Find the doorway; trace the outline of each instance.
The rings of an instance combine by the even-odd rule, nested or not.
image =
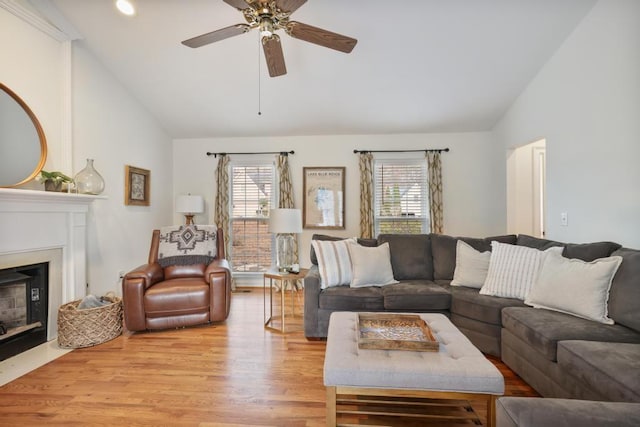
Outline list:
[[[530,235],[541,238],[545,236],[546,220],[546,139],[541,139],[510,150],[507,154],[507,228],[509,233]]]

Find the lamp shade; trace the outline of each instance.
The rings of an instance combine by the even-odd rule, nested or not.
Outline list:
[[[281,234],[292,233],[302,233],[302,223],[301,212],[299,209],[281,208],[276,209],[271,209],[269,213],[269,224],[268,231],[271,233]]]
[[[179,195],[176,200],[176,212],[180,213],[191,214],[195,214],[204,212],[204,201],[202,196],[196,195]]]

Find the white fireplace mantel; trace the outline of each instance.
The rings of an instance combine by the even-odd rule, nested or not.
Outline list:
[[[30,254],[54,250],[61,250],[61,265],[54,266],[54,271],[61,271],[60,283],[56,285],[56,279],[50,281],[50,300],[49,310],[50,316],[56,313],[59,304],[82,298],[86,293],[86,249],[87,245],[86,220],[90,204],[97,199],[106,199],[106,197],[30,190],[0,188],[0,269],[19,265],[20,259],[30,260]],[[48,329],[49,340],[56,330]]]
[[[30,212],[39,211],[44,211],[87,212],[90,204],[97,199],[106,199],[106,196],[100,196],[70,193],[15,189],[7,188],[0,188],[0,212],[3,212],[16,209],[25,209]]]

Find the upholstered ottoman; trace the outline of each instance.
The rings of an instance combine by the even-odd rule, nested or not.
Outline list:
[[[497,368],[442,314],[420,313],[420,317],[426,321],[440,344],[439,352],[359,349],[357,341],[357,312],[334,312],[331,316],[329,325],[324,368],[324,383],[327,388],[327,425],[335,425],[339,414],[354,414],[367,403],[399,406],[403,404],[414,408],[420,405],[424,408],[434,403],[423,402],[419,399],[437,399],[437,403],[456,401],[481,400],[487,403],[487,424],[492,427],[495,423],[495,399],[504,393],[504,378]],[[427,418],[439,418],[437,413],[432,415],[424,411],[405,410],[400,415]],[[370,410],[364,414],[383,413],[380,409]],[[391,410],[387,415],[399,415]],[[474,414],[462,416],[468,420]],[[338,409],[347,406],[348,410]]]

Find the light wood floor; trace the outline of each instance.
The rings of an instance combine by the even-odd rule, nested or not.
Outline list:
[[[158,332],[125,334],[109,342],[88,349],[78,349],[0,388],[0,425],[13,426],[70,425],[172,426],[325,426],[325,391],[322,378],[325,341],[307,341],[301,331],[283,336],[263,329],[263,298],[261,288],[246,292],[233,293],[231,316],[224,324]],[[506,395],[535,396],[535,392],[498,360],[491,359],[505,375]],[[483,417],[486,411],[478,406],[477,411]],[[298,302],[302,302],[299,291]]]

